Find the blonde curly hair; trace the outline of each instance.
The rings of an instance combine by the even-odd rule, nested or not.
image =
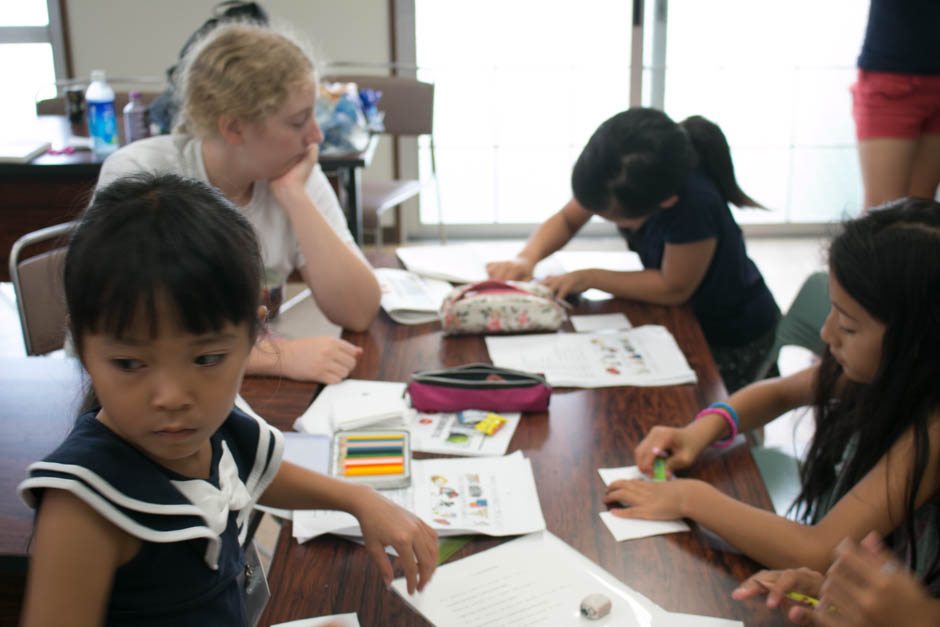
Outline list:
[[[248,122],[256,122],[277,110],[285,101],[291,86],[310,80],[315,80],[316,70],[312,55],[303,43],[281,31],[249,23],[234,22],[217,27],[191,48],[184,59],[179,77],[177,92],[180,97],[181,118],[175,131],[191,133],[204,138],[218,134],[218,120],[224,112]]]

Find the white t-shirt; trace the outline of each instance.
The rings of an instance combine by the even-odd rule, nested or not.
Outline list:
[[[101,168],[97,188],[102,187],[122,176],[142,172],[161,174],[175,174],[209,184],[202,157],[202,139],[186,134],[172,134],[138,140],[122,148],[108,157]],[[238,208],[253,226],[260,245],[265,271],[265,288],[274,288],[283,284],[291,272],[304,266],[305,261],[287,215],[277,202],[266,181],[255,181],[250,202]],[[318,163],[306,182],[306,190],[313,203],[340,238],[362,256],[347,226],[347,222],[334,191]]]

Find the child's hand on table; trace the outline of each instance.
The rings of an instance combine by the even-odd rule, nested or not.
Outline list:
[[[340,339],[327,336],[317,336],[277,342],[278,348],[282,374],[291,379],[302,381],[314,381],[329,384],[339,383],[346,378],[353,369],[362,353],[362,348]]]
[[[518,257],[510,260],[490,262],[486,264],[486,270],[490,278],[501,280],[516,280],[523,281],[532,280],[535,264],[524,258]]]
[[[694,462],[709,443],[687,428],[677,428],[657,426],[652,429],[634,450],[636,463],[640,471],[649,476],[653,475],[653,464],[657,458],[665,458],[667,475],[671,476],[674,470],[681,469],[689,466]]]
[[[653,520],[670,520],[683,517],[684,506],[689,494],[701,481],[689,479],[678,479],[666,482],[653,482],[642,480],[618,480],[609,484],[604,499],[605,504],[615,506],[611,511],[614,515],[623,518],[633,518]],[[626,505],[626,507],[616,507],[620,504]]]
[[[391,546],[395,548],[404,571],[409,594],[423,590],[436,568],[438,559],[438,538],[436,532],[421,519],[385,498],[376,491],[371,489],[356,515],[361,528],[365,547],[380,570],[386,585],[391,585],[394,573],[384,547]]]
[[[554,291],[558,299],[563,299],[572,294],[578,294],[592,287],[590,283],[590,270],[579,270],[560,275],[550,276],[544,279],[542,283]]]
[[[778,608],[785,602],[788,593],[795,592],[811,597],[818,597],[824,579],[823,575],[809,568],[780,570],[763,570],[756,573],[746,580],[732,592],[732,597],[736,600],[746,600],[763,594],[767,595],[766,604],[768,608]],[[787,612],[788,618],[796,624],[805,625],[811,624],[807,615],[811,610],[804,605],[786,601],[790,606]]]

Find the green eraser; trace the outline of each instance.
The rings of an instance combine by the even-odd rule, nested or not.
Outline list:
[[[665,481],[667,478],[665,458],[658,457],[654,462],[653,467],[653,481]]]

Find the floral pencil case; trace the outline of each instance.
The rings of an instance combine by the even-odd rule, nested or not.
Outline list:
[[[562,307],[555,299],[551,289],[539,283],[532,283],[496,280],[487,280],[456,288],[444,298],[439,314],[445,334],[507,333],[533,331],[556,331],[565,319],[565,313]]]
[[[467,409],[474,409],[511,412],[540,411],[547,410],[552,389],[543,375],[477,363],[450,368],[417,372],[413,373],[407,388],[413,408],[426,412],[454,412]]]

